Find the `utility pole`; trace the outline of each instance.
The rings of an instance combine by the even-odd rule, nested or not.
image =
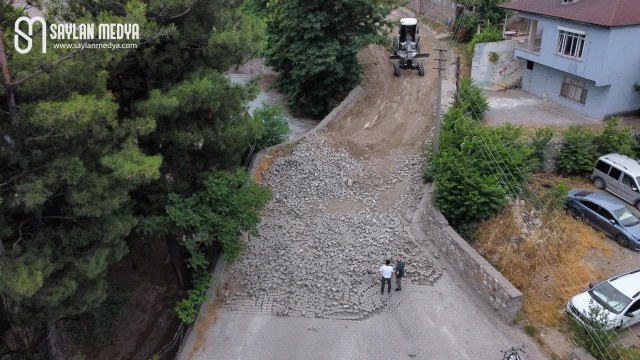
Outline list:
[[[434,155],[438,155],[440,134],[441,112],[441,107],[442,77],[442,73],[445,69],[442,64],[442,63],[447,61],[444,58],[444,54],[448,49],[439,49],[437,48],[433,50],[439,51],[439,58],[435,59],[438,63],[438,68],[433,68],[438,70],[437,96],[436,103],[436,121],[434,135]]]
[[[456,75],[455,73],[456,79],[456,101],[459,101],[459,95],[460,75],[460,59],[459,55],[456,59]]]

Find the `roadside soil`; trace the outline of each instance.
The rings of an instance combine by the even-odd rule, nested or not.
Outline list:
[[[179,298],[179,289],[175,272],[172,265],[163,265],[168,253],[164,242],[160,240],[151,240],[145,245],[140,241],[136,241],[130,254],[126,255],[122,260],[111,268],[109,272],[109,280],[111,288],[119,288],[130,295],[130,299],[122,310],[119,320],[115,323],[113,332],[109,338],[109,345],[98,345],[82,349],[87,359],[105,360],[122,359],[132,359],[140,357],[146,354],[137,354],[145,347],[149,355],[142,360],[147,359],[168,342],[173,335],[171,329],[175,330],[179,324],[179,320],[173,310]],[[131,256],[134,258],[137,269],[133,271]]]
[[[352,156],[359,158],[372,159],[420,153],[433,125],[433,111],[436,87],[437,72],[433,68],[433,59],[424,60],[426,74],[421,78],[416,71],[403,70],[401,77],[395,77],[389,58],[390,52],[379,45],[372,45],[362,51],[359,56],[365,68],[362,97],[343,117],[340,121],[335,121],[328,126],[329,137],[331,137],[336,148],[347,148]],[[430,52],[439,46],[425,25],[421,25],[421,52]],[[415,16],[412,12],[400,7],[391,13],[390,18],[395,19]]]

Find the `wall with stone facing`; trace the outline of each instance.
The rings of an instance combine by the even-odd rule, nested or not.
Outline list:
[[[423,227],[426,234],[430,234],[431,239],[438,249],[439,253],[446,258],[453,267],[468,283],[505,321],[510,322],[515,319],[522,306],[523,294],[517,289],[499,272],[449,226],[448,222],[435,207],[425,209],[423,217]]]
[[[358,86],[353,89],[341,103],[335,108],[313,129],[297,137],[285,142],[260,151],[253,156],[252,165],[249,171],[251,180],[255,178],[256,172],[261,159],[265,154],[273,150],[296,143],[299,140],[307,136],[323,129],[331,122],[341,115],[346,113],[357,101],[361,97],[362,88]]]
[[[596,360],[596,358],[594,357],[585,350],[582,348],[575,348],[570,354],[568,360]]]
[[[474,55],[472,61],[472,65],[471,76],[475,86],[484,87],[500,83],[504,83],[509,88],[521,86],[522,79],[524,68],[524,60],[514,58],[514,52],[517,42],[516,40],[505,40],[503,41],[484,43],[479,43],[474,46]],[[491,57],[494,53],[498,57],[496,61],[491,61]]]
[[[417,11],[421,14],[429,18],[442,24],[447,24],[449,17],[455,18],[456,5],[455,1],[445,0],[412,0],[405,6]]]

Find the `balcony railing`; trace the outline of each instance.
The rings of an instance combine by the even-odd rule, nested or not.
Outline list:
[[[517,43],[517,48],[533,53],[538,54],[540,53],[542,37],[538,37],[534,39],[534,43],[533,44],[529,44],[528,39],[526,39],[521,42]]]

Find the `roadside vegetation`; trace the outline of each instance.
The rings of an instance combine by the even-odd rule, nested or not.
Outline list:
[[[564,209],[568,191],[575,187],[591,187],[588,178],[598,157],[607,153],[616,152],[637,158],[640,139],[632,134],[629,129],[621,129],[617,118],[611,119],[602,131],[597,132],[573,126],[562,133],[564,137],[560,151],[552,158],[547,148],[554,134],[550,129],[538,129],[528,136],[523,136],[522,129],[509,124],[494,128],[483,126],[480,121],[487,109],[485,96],[467,80],[463,78],[458,96],[442,121],[439,153],[435,157],[428,148],[429,165],[425,170],[424,177],[426,181],[435,180],[434,203],[460,235],[473,245],[479,252],[525,295],[522,309],[523,325],[532,336],[539,337],[540,329],[557,328],[570,335],[570,340],[586,349],[598,358],[603,358],[599,351],[606,351],[570,322],[563,310],[570,298],[582,291],[587,283],[605,277],[603,270],[584,262],[585,257],[595,254],[605,258],[613,253],[605,235],[566,214]],[[560,175],[540,173],[543,164],[557,160]],[[607,331],[597,336],[611,336]],[[617,343],[609,341],[607,346]]]

